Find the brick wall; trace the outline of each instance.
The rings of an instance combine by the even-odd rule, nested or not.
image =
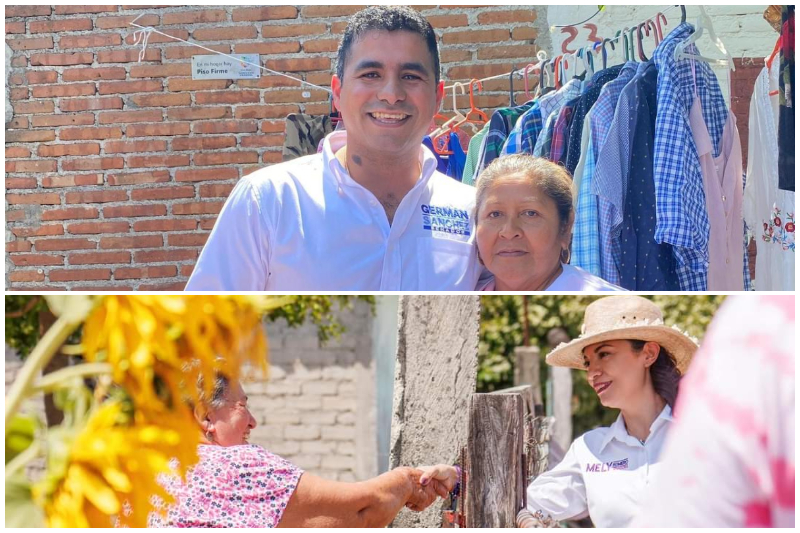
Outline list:
[[[316,85],[329,86],[337,43],[348,17],[360,6],[176,7],[96,6],[29,6],[6,6],[6,43],[14,50],[8,80],[13,117],[6,125],[6,287],[15,290],[71,289],[92,290],[177,290],[183,287],[221,207],[238,178],[281,159],[285,115],[294,112],[321,114],[330,111],[325,90],[310,90],[306,99],[296,82],[265,73],[259,81],[191,80],[191,55],[205,52],[153,33],[141,64],[128,22],[146,12],[140,23],[226,53],[258,53],[266,67],[299,76]],[[451,82],[503,73],[534,58],[545,7],[493,6],[417,6],[435,27],[440,39],[444,78]],[[487,83],[476,104],[488,110],[508,103],[506,79]],[[459,107],[467,106],[467,97],[459,97]]]

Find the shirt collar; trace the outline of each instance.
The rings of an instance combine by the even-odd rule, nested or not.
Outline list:
[[[602,452],[609,443],[614,439],[624,443],[630,439],[636,439],[628,433],[621,412],[615,422],[609,428],[609,430],[601,443],[600,452]],[[667,404],[650,426],[650,432],[651,435],[661,426],[668,422],[673,422],[671,407]]]
[[[336,157],[336,153],[347,144],[347,130],[341,131],[335,131],[327,135],[324,140],[322,154],[324,166],[326,170],[325,174],[333,177],[339,186],[363,187],[351,178],[344,167]],[[436,170],[438,164],[435,155],[426,147],[420,142],[420,147],[421,177],[417,184],[428,181]]]

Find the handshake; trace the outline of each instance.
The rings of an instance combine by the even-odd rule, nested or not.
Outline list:
[[[409,509],[416,512],[421,512],[431,505],[438,497],[447,498],[459,482],[459,475],[457,469],[453,466],[441,464],[433,466],[427,466],[416,468],[402,468],[411,479],[411,493],[405,505]]]

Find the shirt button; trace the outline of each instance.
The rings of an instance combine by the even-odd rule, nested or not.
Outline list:
[[[723,202],[726,201],[726,196],[723,195],[722,198]]]

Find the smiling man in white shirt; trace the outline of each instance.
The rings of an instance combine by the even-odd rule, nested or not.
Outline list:
[[[474,190],[436,171],[436,157],[420,144],[443,97],[436,37],[430,24],[414,10],[406,7],[374,6],[353,16],[340,44],[336,74],[332,80],[333,99],[348,130],[331,133],[325,140],[322,153],[263,169],[243,178],[228,197],[185,290],[231,290],[278,291],[311,290],[336,291],[473,290],[482,271],[473,242]]]

